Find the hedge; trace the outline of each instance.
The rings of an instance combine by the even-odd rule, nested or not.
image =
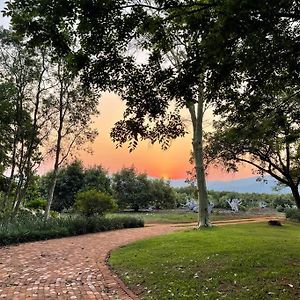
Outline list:
[[[0,246],[42,240],[85,234],[126,228],[135,228],[144,226],[144,221],[133,217],[122,217],[108,218],[96,216],[92,217],[74,216],[57,219],[50,219],[46,224],[42,218],[30,218],[18,220],[12,222],[8,221],[4,221],[0,222]]]

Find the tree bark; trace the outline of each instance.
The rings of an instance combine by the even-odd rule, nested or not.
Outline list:
[[[64,105],[63,101],[65,93],[64,87],[64,83],[60,73],[61,71],[61,65],[59,65],[58,68],[59,80],[60,84],[59,105],[59,123],[57,131],[57,136],[55,152],[55,159],[52,180],[49,189],[46,209],[45,210],[44,218],[45,222],[49,219],[49,217],[51,206],[53,201],[53,197],[57,180],[58,172],[59,167],[61,162],[60,159],[61,149],[62,145],[63,131],[65,112],[68,109]]]
[[[12,164],[9,179],[9,184],[7,192],[4,198],[3,207],[3,213],[6,209],[6,208],[10,195],[12,191],[14,178],[15,173],[16,161],[16,136],[14,139],[13,153],[12,158]]]
[[[37,144],[36,140],[38,133],[39,128],[38,127],[38,114],[40,109],[41,99],[41,95],[43,90],[42,86],[44,75],[46,71],[45,60],[45,53],[42,52],[42,68],[39,74],[39,76],[37,86],[37,90],[35,98],[34,108],[33,121],[30,139],[27,151],[25,166],[25,183],[23,188],[21,192],[20,193],[20,202],[23,202],[22,201],[25,196],[29,186],[32,175],[32,158],[33,154],[37,147],[39,142]]]
[[[198,227],[205,227],[210,226],[209,220],[208,205],[207,189],[206,185],[205,174],[203,159],[203,148],[201,142],[196,138],[194,139],[193,140],[193,145],[195,164],[196,173],[197,181],[197,188],[199,208],[198,213]]]
[[[300,209],[300,195],[299,191],[298,186],[294,185],[292,186],[290,186],[295,202],[298,209]]]
[[[193,103],[188,107],[190,112],[193,126],[193,139],[192,143],[193,149],[196,174],[197,190],[199,207],[198,212],[198,228],[210,226],[208,208],[208,203],[207,190],[205,176],[205,172],[203,152],[203,122],[204,108],[203,87],[201,84],[199,88],[197,115],[195,111],[195,104]]]
[[[24,181],[24,173],[23,175],[24,167],[24,161],[23,163],[24,157],[24,145],[25,141],[24,140],[22,136],[19,162],[18,167],[19,176],[18,177],[18,182],[15,194],[14,201],[13,205],[12,218],[15,218],[17,214],[22,200],[21,196],[21,192]]]
[[[5,210],[5,208],[9,199],[10,195],[12,191],[14,181],[15,171],[17,164],[17,150],[20,137],[21,119],[20,115],[21,113],[20,99],[22,96],[21,88],[19,86],[19,91],[21,95],[21,97],[18,96],[17,101],[15,105],[15,127],[14,134],[13,147],[13,151],[11,161],[11,170],[9,180],[9,185],[7,193],[5,197],[3,206],[3,210]],[[14,202],[11,204],[13,204],[12,209],[14,205]]]
[[[54,193],[56,185],[57,180],[58,168],[55,170],[54,170],[52,175],[53,175],[49,189],[48,194],[47,205],[45,211],[44,220],[47,221],[49,219],[51,207],[53,201]]]
[[[17,187],[14,203],[13,207],[12,218],[15,218],[17,214],[20,207],[22,201],[21,192],[22,187],[24,179],[23,174],[21,174],[19,178],[19,181]]]
[[[63,118],[60,118],[60,123],[58,131],[58,135],[56,145],[56,150],[54,167],[53,171],[53,175],[49,189],[47,203],[44,218],[46,222],[49,218],[49,215],[51,207],[53,201],[53,197],[56,184],[57,180],[58,171],[59,167],[59,162],[61,149],[62,135],[63,122]],[[61,111],[62,113],[62,108]]]

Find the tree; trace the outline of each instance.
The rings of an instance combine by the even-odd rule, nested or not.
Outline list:
[[[119,208],[131,208],[137,211],[142,208],[148,208],[151,202],[150,188],[150,183],[145,173],[139,173],[132,167],[130,168],[122,168],[118,173],[113,174],[112,181],[112,185],[115,195],[117,202]]]
[[[260,105],[259,110],[246,110],[248,114],[238,114],[238,111],[217,124],[215,133],[210,136],[207,152],[210,156],[216,160],[216,164],[223,163],[228,170],[238,171],[238,163],[246,163],[252,166],[256,172],[261,176],[269,174],[279,182],[290,188],[295,200],[297,207],[300,208],[300,197],[299,193],[300,175],[300,129],[299,125],[300,119],[300,100],[299,96],[293,93],[289,99],[288,103],[281,98],[273,100],[273,107],[266,105]]]
[[[0,83],[0,96],[1,100],[0,105],[0,109],[1,113],[0,118],[1,118],[0,125],[0,137],[1,135],[0,144],[0,173],[2,174],[9,164],[9,154],[11,149],[12,141],[12,134],[11,129],[12,131],[11,125],[13,122],[13,109],[12,104],[10,100],[14,94],[14,85],[7,83]]]
[[[171,187],[169,182],[166,182],[162,179],[153,179],[155,180],[151,180],[151,192],[150,190],[152,200],[151,204],[155,206],[156,209],[168,209],[175,208],[176,198],[175,192],[173,188]]]
[[[129,140],[133,149],[137,144],[138,140],[149,139],[153,142],[160,142],[163,148],[167,148],[172,139],[182,136],[186,133],[185,125],[181,119],[180,110],[185,109],[189,112],[193,135],[192,142],[199,205],[198,222],[199,227],[209,226],[208,198],[205,177],[205,171],[203,147],[204,121],[204,113],[211,102],[209,97],[210,89],[209,80],[210,82],[209,54],[206,50],[206,41],[215,23],[214,10],[194,10],[193,5],[185,7],[180,5],[173,8],[163,8],[154,12],[144,9],[144,22],[140,29],[141,49],[150,52],[148,63],[131,68],[131,72],[125,76],[125,86],[121,93],[123,100],[127,103],[124,119],[116,123],[111,136],[113,140],[121,144]],[[160,7],[160,1],[153,1],[155,7]]]
[[[297,140],[299,136],[299,70],[300,66],[299,53],[300,28],[299,11],[299,6],[296,1],[289,1],[254,2],[250,1],[231,1],[228,6],[229,13],[220,21],[220,25],[227,30],[218,32],[211,48],[211,53],[219,58],[224,63],[212,68],[215,82],[214,96],[220,104],[216,111],[221,117],[221,121],[215,124],[216,133],[210,137],[210,157],[223,161],[228,169],[237,170],[237,163],[246,163],[252,165],[259,175],[269,174],[281,183],[290,187],[299,208],[299,144]]]
[[[53,196],[53,200],[51,206],[52,210],[60,212],[64,209],[69,209],[74,205],[75,199],[75,195],[83,188],[84,176],[84,169],[81,161],[76,160],[71,163],[65,166],[61,167],[58,173],[57,178],[56,184]],[[40,183],[40,187],[43,197],[47,198],[50,186],[52,182],[53,175],[53,171],[51,171],[41,177]]]
[[[110,177],[108,176],[108,172],[101,166],[95,166],[85,170],[84,174],[83,185],[82,190],[87,190],[94,189],[98,191],[107,193],[108,194],[112,194],[111,183]]]
[[[293,28],[295,22],[299,21],[299,11],[295,0],[266,2],[249,0],[203,1],[89,1],[50,3],[50,1],[17,0],[9,4],[8,11],[17,30],[26,34],[32,43],[50,44],[61,54],[67,56],[69,65],[74,69],[83,71],[83,81],[120,92],[127,105],[123,121],[117,123],[112,138],[120,144],[129,140],[131,149],[135,147],[140,139],[162,142],[163,147],[167,147],[172,139],[184,134],[185,130],[179,115],[179,109],[186,107],[191,115],[193,130],[193,149],[196,168],[199,204],[199,226],[209,226],[208,205],[203,159],[203,116],[206,104],[211,101],[219,108],[223,108],[224,101],[236,99],[241,87],[251,95],[258,83],[266,84],[276,72],[276,68],[291,55],[290,63],[285,73],[294,70],[293,77],[297,78],[297,73],[291,66],[299,66],[297,51],[282,52],[273,41],[285,44],[291,32],[284,29]],[[149,64],[133,67],[131,57],[125,57],[128,43],[134,41],[141,37],[141,49],[150,52]],[[174,111],[172,104],[172,99],[176,102]],[[283,53],[280,58],[273,54]],[[269,71],[274,62],[273,73]],[[248,98],[252,104],[257,103]]]
[[[45,47],[51,51],[56,70],[55,78],[58,88],[48,105],[49,110],[53,112],[52,121],[56,137],[50,144],[55,145],[52,152],[54,156],[52,183],[49,189],[48,202],[45,213],[45,220],[48,219],[59,168],[68,156],[74,145],[82,145],[85,139],[92,141],[95,136],[95,131],[90,131],[91,116],[96,113],[96,103],[95,99],[87,86],[94,83],[89,80],[91,76],[97,77],[97,86],[104,90],[118,83],[122,60],[118,50],[127,48],[127,28],[135,18],[121,22],[124,16],[122,12],[125,1],[97,1],[93,2],[81,1],[77,3],[63,1],[54,3],[50,0],[42,1],[28,1],[24,2],[20,1],[12,1],[7,4],[6,14],[10,15],[12,24],[21,36],[26,37],[27,44],[33,47]],[[80,74],[83,82],[87,83],[84,87],[80,85],[75,75]]]
[[[102,90],[105,86],[121,93],[127,104],[127,110],[122,121],[116,124],[112,137],[119,145],[129,140],[131,149],[135,147],[140,139],[149,139],[153,142],[159,141],[165,149],[173,138],[184,135],[185,129],[179,114],[180,108],[187,108],[191,116],[193,131],[193,147],[197,177],[199,205],[199,226],[209,226],[208,203],[203,160],[203,116],[207,101],[207,81],[209,77],[206,60],[210,57],[205,51],[205,39],[216,19],[214,12],[215,2],[188,3],[163,1],[142,2],[136,1],[98,1],[92,2],[80,1],[76,3],[63,2],[58,5],[48,5],[47,1],[29,1],[25,3],[21,1],[9,2],[7,14],[11,16],[15,28],[22,34],[26,34],[32,43],[54,46],[58,53],[66,56],[72,68],[83,70],[83,79],[90,84],[97,84]],[[135,67],[132,58],[126,56],[128,42],[132,42],[137,37],[144,39],[142,49],[151,52],[149,64]],[[172,108],[172,99],[176,102],[176,109],[168,113],[168,109]],[[166,60],[171,67],[165,67]],[[125,74],[123,80],[118,80]],[[54,30],[52,24],[56,24]]]
[[[71,152],[82,147],[87,142],[92,142],[95,138],[97,134],[96,130],[91,128],[93,116],[98,114],[97,108],[98,100],[94,93],[90,90],[86,89],[67,71],[63,60],[59,60],[56,65],[56,71],[53,75],[57,85],[53,93],[53,96],[47,104],[49,109],[52,113],[51,118],[52,127],[54,132],[54,137],[51,143],[50,153],[52,153],[54,157],[53,173],[51,175],[51,183],[49,187],[47,206],[45,212],[45,220],[49,219],[49,214],[52,203],[59,170],[60,166],[66,161]]]
[[[75,160],[74,161],[60,168],[57,176],[57,180],[54,192],[52,205],[51,206],[51,210],[60,212],[64,209],[68,209],[74,206],[75,200],[75,195],[80,192],[93,189],[99,192],[103,192],[108,194],[112,194],[112,191],[109,177],[106,170],[100,166],[94,166],[94,167],[85,169],[81,160]],[[53,171],[51,171],[40,177],[40,189],[43,196],[47,198]]]
[[[76,196],[75,209],[82,214],[88,217],[92,216],[96,214],[101,215],[103,215],[108,212],[112,211],[116,209],[116,205],[115,201],[111,195],[101,192],[94,190],[86,190],[88,191],[83,191],[78,193]]]
[[[91,118],[98,113],[97,108],[98,99],[91,89],[84,88],[77,78],[67,71],[63,59],[50,59],[46,51],[26,47],[20,40],[9,34],[4,32],[1,45],[2,74],[8,88],[14,87],[14,94],[9,100],[12,106],[14,117],[11,126],[11,148],[9,161],[10,173],[10,183],[7,198],[10,194],[17,173],[16,190],[14,194],[14,214],[15,216],[29,186],[35,168],[42,160],[40,147],[45,138],[50,137],[48,145],[42,145],[50,151],[47,153],[54,156],[54,164],[48,196],[48,202],[45,212],[45,219],[49,218],[49,211],[51,206],[59,168],[69,156],[70,152],[88,141],[93,141],[98,131],[91,128],[92,122]],[[36,54],[38,58],[33,58]]]
[[[10,173],[8,189],[5,198],[4,205],[5,207],[11,194],[13,187],[15,186],[13,203],[14,215],[16,214],[20,205],[33,178],[35,167],[41,162],[40,147],[43,140],[47,138],[48,128],[47,115],[43,109],[44,107],[43,103],[47,98],[46,91],[48,86],[44,81],[44,76],[48,66],[45,61],[45,52],[41,50],[33,50],[25,46],[20,39],[7,30],[0,29],[0,52],[1,94],[2,98],[1,105],[3,112],[1,123],[4,129],[0,139],[3,147],[0,156],[0,165]]]
[[[208,226],[207,195],[203,162],[202,137],[203,133],[202,126],[206,100],[205,91],[206,76],[205,57],[200,45],[214,20],[208,9],[209,16],[201,12],[203,8],[210,8],[215,5],[200,2],[196,4],[195,14],[191,13],[195,7],[193,3],[186,5],[176,1],[171,4],[167,1],[154,1],[150,3],[122,1],[100,1],[92,2],[80,1],[75,5],[65,2],[58,5],[48,5],[43,1],[28,1],[25,6],[22,1],[15,1],[8,5],[8,13],[12,18],[13,23],[20,33],[27,33],[32,43],[36,42],[54,45],[58,52],[69,55],[72,67],[84,69],[84,79],[90,83],[95,83],[102,88],[106,85],[111,89],[121,92],[129,108],[125,114],[125,120],[117,124],[116,129],[111,137],[120,143],[130,140],[133,147],[137,144],[139,138],[145,139],[149,138],[152,142],[160,141],[164,147],[168,147],[171,139],[184,135],[185,130],[179,116],[179,108],[186,107],[190,111],[193,127],[193,149],[195,157],[197,174],[200,206],[199,215],[199,225]],[[123,73],[133,69],[132,64],[132,59],[124,56],[128,42],[141,33],[146,37],[144,49],[152,51],[149,67],[136,68],[134,75],[121,84],[117,80]],[[73,51],[74,32],[71,24],[76,25],[79,33],[76,38],[78,51]],[[166,113],[172,99],[176,99],[176,105],[177,109],[169,114]],[[146,117],[150,117],[150,122],[155,125],[148,131],[144,121]],[[165,70],[163,60],[167,58],[173,66]],[[134,91],[137,98],[142,96],[144,106],[138,104],[133,95]],[[51,24],[57,24],[56,30],[52,30]],[[141,29],[140,24],[147,24]],[[171,76],[171,83],[166,79]],[[184,17],[193,14],[191,18]],[[129,88],[124,89],[124,85]]]

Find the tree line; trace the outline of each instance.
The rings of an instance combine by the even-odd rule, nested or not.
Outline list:
[[[133,167],[127,168],[123,168],[119,171],[111,175],[101,165],[97,166],[85,168],[80,160],[76,160],[71,163],[64,166],[59,170],[55,189],[53,195],[53,201],[50,209],[55,212],[73,213],[77,212],[76,202],[78,198],[85,197],[85,193],[101,193],[102,198],[106,196],[111,198],[115,204],[114,209],[119,211],[126,210],[138,211],[152,209],[167,209],[186,208],[186,202],[192,199],[196,199],[197,193],[195,186],[191,186],[175,188],[170,185],[170,182],[163,179],[150,178],[146,173],[140,173]],[[215,209],[231,209],[227,200],[238,199],[242,202],[240,209],[246,209],[257,207],[257,209],[262,201],[270,208],[284,209],[293,206],[292,194],[274,194],[241,193],[226,191],[221,192],[215,191],[208,191],[208,196],[209,202],[213,204]],[[50,171],[41,176],[35,176],[33,185],[31,185],[23,203],[26,208],[43,210],[46,208],[48,191],[52,181],[53,171]],[[80,203],[88,206],[88,209],[96,213],[98,202],[86,204],[87,200],[83,199]],[[95,196],[91,198],[97,198],[96,194]]]
[[[276,209],[280,211],[285,211],[285,210],[294,206],[294,203],[292,194],[283,194],[275,193],[271,194],[261,193],[245,193],[229,191],[220,191],[208,190],[208,198],[210,203],[213,204],[213,209],[231,209],[228,200],[237,199],[241,201],[241,205],[239,205],[239,210],[247,210],[253,208],[263,208],[267,207]],[[196,194],[196,188],[193,186],[184,187],[176,188],[175,190],[177,194],[177,203],[184,205],[187,199],[191,199],[195,198]],[[261,204],[265,204],[262,207]]]
[[[110,176],[104,168],[100,166],[85,168],[80,160],[75,161],[59,169],[56,185],[53,195],[53,201],[51,205],[51,210],[58,212],[75,212],[75,204],[78,194],[89,191],[96,191],[112,197],[115,201],[119,210],[130,209],[137,211],[151,207],[158,209],[166,209],[175,208],[176,204],[176,191],[171,187],[169,182],[162,179],[151,179],[144,173],[139,173],[134,167],[124,168]],[[48,191],[52,181],[53,170],[44,175],[35,177],[35,185],[32,186],[24,203],[25,207],[38,209],[46,209]]]
[[[209,226],[208,199],[205,177],[207,163],[223,164],[227,170],[237,171],[240,163],[250,164],[259,175],[269,174],[291,189],[296,205],[300,209],[299,110],[299,2],[293,0],[279,1],[226,0],[168,1],[112,0],[106,1],[58,1],[13,0],[7,3],[5,14],[11,17],[13,30],[30,49],[44,49],[57,65],[56,75],[58,82],[58,103],[70,102],[72,95],[87,95],[69,92],[75,77],[85,90],[110,91],[117,92],[126,104],[124,118],[116,123],[110,137],[120,146],[126,142],[132,151],[141,139],[160,143],[163,148],[168,148],[172,139],[183,136],[188,130],[180,112],[184,109],[190,114],[193,158],[199,205],[199,227]],[[22,142],[16,141],[17,149],[15,155],[23,158],[15,162],[16,170],[21,170],[18,182],[20,187],[13,205],[17,207],[23,193],[24,179],[28,177],[19,162],[24,163]],[[215,132],[207,135],[203,125],[204,114],[210,106],[219,121],[214,124]],[[68,150],[55,157],[53,179],[48,195],[48,210],[50,206],[59,168]],[[62,147],[62,126],[56,121],[56,155]],[[13,129],[18,140],[26,135],[24,131]],[[136,57],[135,53],[143,53],[147,58],[141,63]],[[58,109],[58,120],[64,120],[64,109]],[[72,101],[78,105],[89,103],[83,98]],[[25,114],[20,115],[16,124],[25,118]],[[89,116],[95,109],[88,105]],[[64,132],[69,133],[71,127]]]

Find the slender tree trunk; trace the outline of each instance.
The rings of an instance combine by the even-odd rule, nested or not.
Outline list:
[[[14,144],[12,159],[12,162],[10,174],[9,179],[9,184],[7,192],[5,195],[3,205],[3,210],[4,212],[9,199],[9,197],[11,193],[13,185],[13,181],[15,172],[16,162],[16,139],[15,137]]]
[[[60,126],[59,127],[57,140],[56,147],[55,161],[54,165],[53,174],[49,189],[48,194],[47,204],[44,217],[44,218],[46,222],[49,218],[49,215],[51,207],[53,200],[54,192],[57,180],[59,165],[59,161],[61,148],[62,134],[63,123],[61,122]]]
[[[14,134],[13,147],[13,151],[11,161],[11,170],[9,180],[9,185],[7,193],[5,196],[4,201],[3,208],[5,211],[5,208],[9,199],[9,197],[11,193],[14,181],[14,180],[16,165],[17,150],[19,138],[19,132],[20,128],[19,123],[19,105],[17,102],[16,107],[16,113],[15,118],[17,123],[14,125],[16,126]]]
[[[21,122],[23,121],[24,100],[25,98],[24,93],[25,85],[20,84],[18,88],[18,99],[16,105],[16,124],[17,128],[16,135],[16,140],[17,144],[15,145],[16,149],[15,155],[17,152],[18,142],[21,142],[20,156],[19,159],[18,168],[19,178],[16,191],[14,198],[11,218],[14,218],[16,216],[18,208],[19,208],[19,203],[18,205],[20,189],[23,183],[23,167],[24,143],[24,130],[22,127],[25,125]],[[15,159],[16,161],[16,156]]]
[[[22,201],[28,189],[32,175],[32,157],[37,147],[39,142],[36,141],[38,134],[39,129],[38,122],[38,116],[41,102],[42,86],[44,75],[46,71],[45,60],[45,53],[42,53],[42,68],[40,73],[39,76],[37,84],[37,90],[35,98],[33,118],[33,122],[32,127],[30,139],[27,151],[25,167],[25,183],[20,196]]]
[[[138,212],[139,210],[139,205],[135,204],[133,206],[134,212]]]
[[[22,174],[19,179],[19,181],[17,187],[16,193],[14,201],[12,217],[13,219],[16,216],[20,206],[22,200],[21,193],[23,183],[24,179],[24,177]]]
[[[20,158],[19,164],[18,166],[19,178],[15,195],[14,200],[13,207],[12,218],[14,218],[16,216],[20,206],[22,200],[21,196],[21,192],[24,181],[24,173],[23,175],[24,169],[24,165],[23,161],[24,157],[24,140],[22,139],[21,153]]]
[[[50,211],[54,196],[54,193],[57,181],[58,169],[58,167],[55,171],[54,169],[52,176],[53,176],[51,182],[48,193],[47,205],[45,211],[45,216],[44,218],[46,222],[49,219]]]
[[[63,130],[65,113],[67,109],[64,105],[63,101],[65,93],[64,88],[63,80],[60,76],[60,70],[61,72],[60,65],[59,66],[58,71],[59,75],[60,85],[59,106],[59,125],[57,131],[57,136],[55,152],[55,159],[52,180],[49,189],[48,195],[47,204],[44,217],[45,222],[49,219],[50,211],[53,200],[54,193],[57,180],[58,172],[59,167],[61,162],[60,159],[61,150],[62,144],[61,146],[63,136],[62,135]]]
[[[198,227],[206,227],[210,226],[209,219],[207,190],[205,176],[205,172],[203,152],[203,123],[204,107],[203,88],[201,85],[199,89],[197,113],[196,115],[195,106],[196,105],[192,104],[188,107],[190,112],[193,126],[193,139],[192,143],[193,149],[196,174],[197,188],[199,208],[198,211]]]

